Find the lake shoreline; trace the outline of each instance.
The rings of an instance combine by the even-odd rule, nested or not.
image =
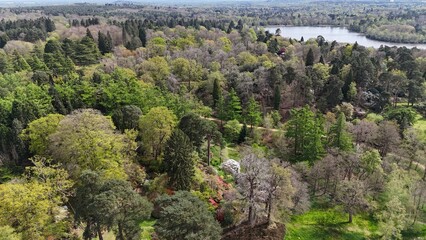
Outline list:
[[[302,37],[306,40],[311,38],[315,38],[320,35],[324,37],[328,41],[335,41],[343,43],[353,43],[358,42],[358,44],[368,47],[379,48],[380,46],[399,47],[415,48],[426,50],[426,43],[401,43],[388,41],[384,41],[376,39],[369,37],[365,34],[358,32],[352,31],[347,27],[342,26],[324,25],[306,26],[284,25],[269,25],[267,26],[262,26],[264,29],[269,31],[274,34],[278,27],[281,31],[281,36],[289,38],[298,39]],[[336,34],[334,30],[339,30]]]

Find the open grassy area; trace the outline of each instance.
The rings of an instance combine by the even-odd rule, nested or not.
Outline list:
[[[323,240],[349,240],[374,239],[377,235],[377,224],[374,220],[370,219],[366,216],[359,215],[355,215],[352,223],[347,223],[348,215],[336,209],[323,210],[317,209],[313,209],[306,213],[305,214],[293,217],[291,221],[287,225],[287,231],[285,240],[306,240],[310,239]]]
[[[426,118],[423,118],[419,113],[416,119],[417,119],[413,126],[417,131],[417,133],[422,141],[425,142],[426,142]]]

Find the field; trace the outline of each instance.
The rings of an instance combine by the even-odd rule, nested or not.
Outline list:
[[[372,219],[367,216],[361,215],[355,215],[353,219],[353,223],[347,223],[348,215],[337,209],[330,209],[326,210],[320,209],[313,209],[302,215],[296,216],[291,219],[290,223],[287,224],[287,231],[285,240],[303,240],[307,239],[328,240],[337,240],[335,239],[348,240],[374,239],[377,234],[377,223]]]
[[[413,127],[413,128],[417,130],[417,133],[422,141],[425,142],[426,142],[426,118],[424,118],[420,115],[418,115],[417,119]]]

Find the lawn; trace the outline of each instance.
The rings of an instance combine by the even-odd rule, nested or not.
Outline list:
[[[417,133],[420,138],[423,142],[426,142],[426,118],[423,118],[419,113],[416,119],[416,122],[414,123],[413,128],[417,130]]]
[[[353,219],[353,223],[347,223],[348,215],[336,209],[330,209],[326,210],[318,209],[313,209],[302,215],[293,217],[287,225],[287,231],[285,240],[303,240],[307,239],[328,240],[347,240],[376,239],[377,233],[377,224],[374,220],[370,219],[366,216],[359,215],[355,215]]]

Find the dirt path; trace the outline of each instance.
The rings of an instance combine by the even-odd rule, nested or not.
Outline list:
[[[260,127],[255,126],[252,128],[254,128],[258,130],[268,131],[275,132],[283,132],[283,130],[281,129],[270,128]],[[209,117],[205,117],[201,116],[202,118],[219,123],[221,122],[221,120],[216,118]],[[244,125],[240,123],[239,125],[242,127]],[[222,122],[226,122],[224,121],[222,121]],[[250,126],[247,127],[250,128]]]

